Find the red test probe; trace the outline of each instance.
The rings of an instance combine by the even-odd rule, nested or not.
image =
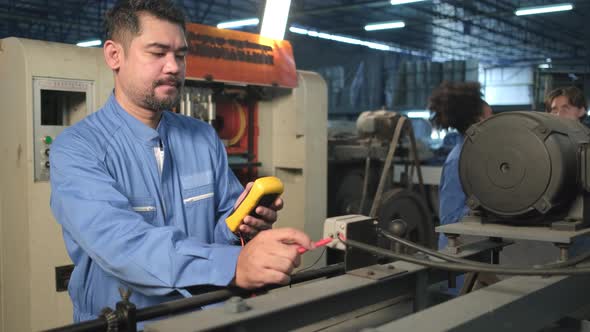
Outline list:
[[[314,243],[314,245],[316,248],[327,245],[328,244],[331,242],[332,242],[333,238],[329,237],[327,238],[325,238]],[[308,251],[307,249],[303,247],[299,247],[297,250],[299,254],[302,254]]]

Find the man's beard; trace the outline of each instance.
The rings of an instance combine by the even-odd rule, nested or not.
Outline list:
[[[170,79],[164,79],[155,81],[152,85],[151,93],[144,98],[144,102],[146,106],[155,111],[163,111],[170,110],[176,106],[177,106],[180,100],[180,92],[183,85],[183,80],[176,78]],[[170,83],[174,84],[177,90],[176,95],[162,98],[157,98],[155,94],[155,90],[158,86],[163,85],[169,85]]]

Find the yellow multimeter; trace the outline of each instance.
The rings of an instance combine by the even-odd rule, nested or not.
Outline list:
[[[232,232],[236,232],[245,217],[248,215],[259,217],[254,211],[257,206],[262,206],[269,207],[283,192],[284,188],[282,182],[277,177],[271,176],[256,179],[249,192],[234,212],[225,220],[228,227]]]

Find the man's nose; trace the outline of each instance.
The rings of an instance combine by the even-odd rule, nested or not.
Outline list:
[[[184,60],[179,60],[174,53],[169,53],[166,57],[166,63],[164,68],[164,72],[166,73],[173,74],[177,74],[180,72],[181,66],[181,62]]]

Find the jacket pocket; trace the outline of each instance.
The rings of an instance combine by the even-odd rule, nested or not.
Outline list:
[[[199,204],[204,202],[211,201],[214,197],[214,192],[212,184],[205,184],[197,187],[189,188],[183,190],[183,204],[187,207]]]
[[[152,223],[156,215],[157,210],[154,198],[148,197],[143,198],[131,198],[130,201],[133,211],[141,215],[146,222]]]

